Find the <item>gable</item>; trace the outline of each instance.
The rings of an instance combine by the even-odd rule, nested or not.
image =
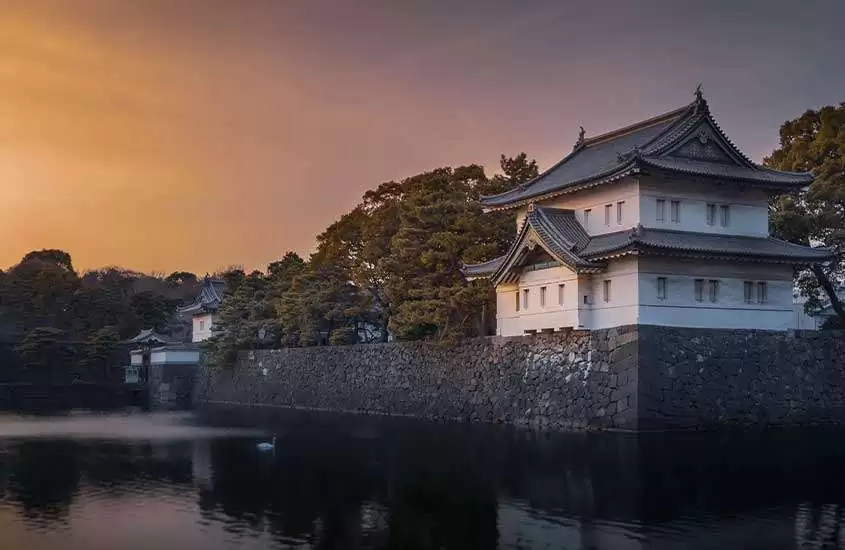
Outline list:
[[[742,166],[748,165],[737,151],[721,137],[720,133],[713,128],[709,121],[705,120],[690,131],[685,138],[681,139],[678,144],[667,151],[663,156],[722,164]]]

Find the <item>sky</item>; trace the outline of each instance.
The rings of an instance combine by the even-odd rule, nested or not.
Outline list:
[[[377,185],[441,166],[480,163],[494,174],[500,154],[526,153],[546,168],[569,152],[582,124],[588,137],[687,104],[699,82],[720,125],[747,155],[759,161],[778,144],[778,126],[808,109],[845,101],[845,3],[840,0],[712,0],[707,2],[680,0],[425,0],[0,0],[0,269],[16,263],[29,249],[60,248],[71,253],[78,270],[116,264],[148,273],[187,270],[202,274],[233,265],[261,269],[290,249],[306,256],[314,249],[316,235],[356,204],[364,192]]]

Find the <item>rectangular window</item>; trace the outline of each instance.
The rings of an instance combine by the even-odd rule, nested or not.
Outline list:
[[[680,205],[681,205],[680,201],[674,200],[671,203],[671,223],[680,223]]]
[[[757,302],[762,304],[767,302],[767,282],[757,282]]]
[[[659,223],[665,223],[665,199],[656,199],[656,221]]]
[[[524,289],[523,292],[523,299],[522,306],[524,310],[528,310],[529,300],[529,289]]]
[[[515,293],[515,308],[516,312],[519,312],[521,308],[520,305],[520,294],[518,289]]]
[[[693,282],[695,282],[695,300],[699,302],[703,301],[704,279],[697,279]]]
[[[584,305],[590,305],[592,302],[590,295],[583,295],[583,301]]]
[[[605,205],[605,225],[610,227],[611,221],[612,203],[607,205]]]
[[[617,203],[617,225],[622,225],[623,221],[623,213],[625,201],[620,201],[618,202]]]
[[[591,209],[586,209],[584,212],[584,225],[585,229],[589,229],[591,213]]]
[[[709,295],[710,301],[714,303],[718,301],[719,290],[720,282],[719,280],[709,280]]]
[[[202,331],[204,330],[204,320],[200,320],[199,323],[199,330]]]
[[[744,299],[745,303],[749,304],[753,302],[754,298],[754,283],[750,281],[744,281],[743,285],[744,293]]]
[[[540,306],[545,308],[546,304],[546,288],[545,286],[540,288]]]
[[[727,205],[722,205],[720,208],[720,223],[722,227],[728,227],[730,220],[730,207]]]
[[[706,222],[708,226],[713,226],[716,222],[716,204],[706,204]]]
[[[611,281],[609,280],[604,280],[603,283],[603,298],[604,302],[609,302],[611,299]]]
[[[667,277],[657,277],[657,298],[660,300],[665,300],[667,297]]]
[[[563,284],[559,284],[558,287],[558,304],[562,306],[564,305],[564,295],[565,285]]]

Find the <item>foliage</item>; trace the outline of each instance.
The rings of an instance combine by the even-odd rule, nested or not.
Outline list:
[[[197,288],[195,278],[183,272],[178,277],[160,278],[112,267],[88,271],[80,276],[74,270],[70,254],[60,250],[42,250],[28,253],[6,272],[0,272],[0,341],[17,343],[15,348],[24,364],[34,367],[51,367],[39,369],[44,376],[67,375],[71,367],[118,362],[122,341],[133,336],[146,327],[165,332],[170,330],[176,306],[194,296]]]
[[[845,323],[845,308],[837,295],[836,286],[845,283],[845,102],[837,106],[826,106],[817,111],[809,110],[798,118],[784,123],[780,129],[780,146],[764,161],[768,166],[782,170],[813,171],[815,180],[809,189],[781,196],[773,201],[771,220],[775,235],[790,241],[803,244],[817,244],[829,247],[834,251],[834,259],[826,264],[811,266],[810,270],[799,274],[798,287],[807,300],[805,307],[809,313],[821,307],[823,293],[831,303],[839,319],[839,324]]]
[[[480,195],[501,193],[538,175],[537,163],[521,153],[512,159],[502,155],[500,163],[502,172],[489,179],[479,165],[437,169],[396,182],[391,181],[365,193],[360,203],[318,237],[318,249],[310,261],[317,266],[332,266],[369,297],[371,304],[369,314],[374,323],[381,327],[380,336],[386,340],[389,327],[397,337],[405,339],[487,334],[491,328],[491,320],[495,318],[495,294],[486,280],[467,284],[459,271],[462,263],[489,259],[505,253],[514,235],[513,216],[506,213],[483,213],[477,201]]]
[[[40,327],[30,330],[16,350],[20,356],[23,363],[27,368],[37,369],[36,377],[47,380],[51,379],[53,369],[68,369],[70,361],[73,356],[73,348],[66,343],[67,336],[65,332],[60,329],[49,327]]]

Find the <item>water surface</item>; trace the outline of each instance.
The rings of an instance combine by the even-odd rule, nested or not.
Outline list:
[[[505,429],[431,424],[409,421],[306,415],[265,417],[258,420],[278,437],[274,453],[259,453],[254,445],[268,437],[253,430],[195,427],[185,415],[76,415],[53,418],[0,417],[0,549],[36,550],[193,549],[365,548],[456,549],[478,548],[631,549],[697,548],[746,549],[845,548],[845,483],[845,439],[836,431],[703,435],[668,434],[637,437],[617,434],[567,434],[546,436]],[[246,425],[257,421],[228,414],[212,421]]]

